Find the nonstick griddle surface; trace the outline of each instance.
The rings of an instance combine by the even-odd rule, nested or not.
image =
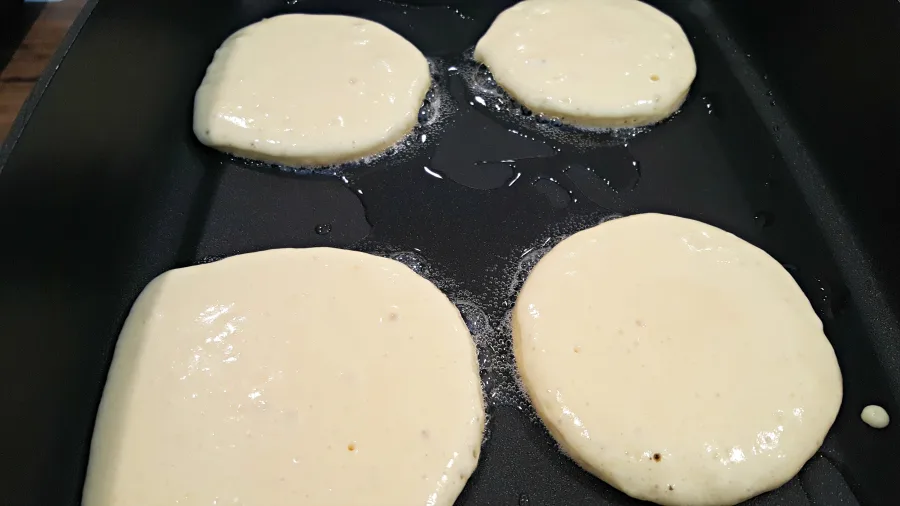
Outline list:
[[[854,223],[834,200],[797,119],[787,121],[775,81],[740,43],[719,3],[704,0],[652,2],[681,23],[695,50],[699,74],[680,114],[656,127],[613,135],[581,132],[537,121],[509,103],[465,55],[509,1],[419,2],[419,7],[369,0],[225,1],[103,0],[84,15],[59,56],[61,65],[44,78],[0,156],[0,364],[4,435],[0,453],[2,505],[79,505],[93,423],[118,331],[132,302],[148,281],[168,269],[274,247],[332,246],[392,255],[414,266],[456,301],[477,336],[490,417],[480,464],[457,505],[562,505],[638,503],[587,474],[560,453],[515,386],[506,321],[522,278],[541,252],[565,236],[611,216],[654,211],[698,219],[733,232],[768,251],[794,275],[820,315],[846,378],[843,408],[821,451],[786,486],[749,502],[758,505],[891,504],[900,466],[900,432],[896,424],[878,432],[859,421],[861,407],[875,402],[900,418],[900,334],[869,260],[854,236]],[[421,125],[404,148],[371,162],[318,174],[288,171],[235,159],[199,145],[191,132],[192,98],[216,47],[234,30],[268,16],[289,12],[345,13],[379,21],[415,43],[433,62],[436,85]]]

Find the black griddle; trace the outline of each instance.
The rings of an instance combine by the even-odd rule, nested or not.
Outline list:
[[[878,432],[858,420],[863,405],[879,403],[900,421],[900,333],[897,318],[900,265],[898,190],[900,4],[893,0],[834,2],[755,0],[651,1],[681,23],[695,50],[699,74],[680,114],[645,131],[613,135],[579,132],[536,119],[508,104],[506,97],[491,90],[490,76],[471,65],[465,54],[509,1],[417,2],[405,5],[371,0],[230,1],[104,0],[87,6],[30,99],[0,153],[0,429],[0,504],[14,506],[79,505],[94,418],[117,335],[133,299],[153,277],[169,269],[273,247],[331,246],[395,255],[438,283],[458,303],[471,326],[485,338],[479,349],[489,406],[489,434],[478,467],[457,505],[562,505],[637,503],[579,469],[560,453],[512,384],[505,322],[517,285],[538,253],[568,234],[613,215],[655,211],[699,219],[735,233],[767,250],[793,274],[822,318],[846,379],[843,407],[820,452],[786,486],[748,502],[757,505],[896,505],[895,487],[900,477],[900,422]],[[318,174],[283,170],[232,158],[199,145],[191,132],[192,98],[216,47],[233,31],[262,18],[286,12],[344,13],[380,21],[410,40],[433,60],[437,84],[430,102],[442,101],[445,114],[439,127],[419,127],[410,146],[369,163]],[[464,75],[484,92],[473,92]]]

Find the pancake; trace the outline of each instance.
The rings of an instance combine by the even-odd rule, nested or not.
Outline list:
[[[194,112],[194,132],[202,143],[228,153],[252,159],[300,167],[313,167],[352,161],[381,152],[408,134],[417,122],[419,109],[430,86],[429,64],[420,51],[402,37],[378,23],[354,17],[331,15],[290,14],[274,17],[243,28],[228,38],[217,51],[196,94]]]
[[[649,125],[660,121],[676,112],[684,101],[696,73],[696,64],[690,43],[678,23],[653,7],[635,0],[525,0],[502,12],[477,44],[474,57],[489,68],[498,84],[523,105],[535,112],[573,125],[604,128]]]
[[[788,272],[765,252],[727,232],[693,220],[657,214],[642,214],[610,221],[571,236],[553,248],[533,269],[519,294],[513,313],[514,354],[522,382],[539,416],[565,452],[583,468],[632,497],[668,505],[730,505],[775,488],[789,480],[818,449],[835,418],[842,399],[842,378],[835,354],[810,303]]]
[[[452,505],[477,465],[485,417],[474,343],[456,307],[437,288],[397,261],[351,251],[316,248],[253,253],[164,273],[149,284],[132,307],[119,339],[95,428],[83,501],[84,506],[194,505],[227,504],[344,506],[363,505]]]

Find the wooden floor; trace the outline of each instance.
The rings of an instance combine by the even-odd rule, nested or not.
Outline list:
[[[19,110],[52,57],[67,31],[85,4],[87,0],[65,0],[55,3],[48,3],[44,8],[8,64],[0,73],[0,142],[5,138]]]

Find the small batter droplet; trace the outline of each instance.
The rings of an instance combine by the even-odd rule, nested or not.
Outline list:
[[[315,232],[319,235],[326,235],[330,233],[333,227],[329,224],[320,224],[315,227]]]
[[[889,424],[890,418],[885,409],[877,405],[869,405],[862,410],[861,419],[867,424],[874,428],[880,429],[884,428]]]

